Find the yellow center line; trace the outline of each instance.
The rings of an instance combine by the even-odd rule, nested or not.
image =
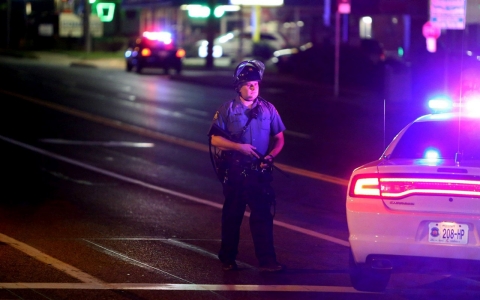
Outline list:
[[[195,142],[161,133],[117,120],[107,118],[57,104],[45,101],[13,92],[0,89],[0,93],[6,94],[15,97],[52,109],[78,117],[94,122],[111,127],[158,140],[209,153],[209,149],[207,145]],[[294,174],[318,180],[332,183],[344,186],[348,186],[348,180],[295,167],[279,163],[276,163],[276,166],[285,171]]]
[[[0,233],[0,241],[38,260],[39,261],[51,266],[77,279],[82,282],[87,283],[93,286],[100,286],[104,284],[104,282],[70,265],[48,255],[26,244]],[[1,289],[2,284],[0,284]]]

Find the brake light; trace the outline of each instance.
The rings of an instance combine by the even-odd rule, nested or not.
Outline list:
[[[141,56],[147,57],[151,55],[151,50],[148,48],[143,48],[141,52]]]
[[[358,177],[353,179],[349,193],[351,197],[381,198],[402,198],[414,195],[448,195],[469,196],[480,197],[480,180],[468,180],[458,179],[458,180],[443,178],[425,178],[411,177],[404,178],[384,177],[386,178],[372,176],[374,177]]]
[[[470,196],[480,196],[480,182],[473,180],[463,180],[441,179],[406,178],[385,178],[380,179],[381,191],[381,195],[384,197],[404,197],[416,194],[444,194]]]
[[[186,53],[187,52],[183,49],[178,49],[176,52],[176,56],[177,58],[181,58],[185,57]]]
[[[357,196],[380,196],[379,178],[360,178],[355,181],[353,193]]]

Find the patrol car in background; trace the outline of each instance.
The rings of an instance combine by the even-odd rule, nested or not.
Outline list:
[[[430,101],[431,107],[438,109],[450,108],[454,111],[422,116],[406,126],[393,140],[378,160],[364,165],[354,170],[349,181],[346,203],[347,218],[351,248],[350,263],[350,275],[352,284],[356,289],[366,291],[382,291],[387,287],[392,271],[413,265],[416,272],[422,265],[428,269],[432,267],[444,267],[451,272],[457,267],[456,271],[463,272],[470,267],[479,275],[478,267],[480,262],[480,97],[472,97],[459,103],[449,103],[438,100]]]
[[[125,53],[126,63],[126,71],[130,72],[134,67],[137,73],[141,73],[146,68],[161,68],[168,74],[170,69],[174,70],[178,75],[182,72],[183,60],[185,56],[185,50],[181,48],[177,48],[174,43],[172,36],[169,32],[154,32],[146,31],[131,44]]]

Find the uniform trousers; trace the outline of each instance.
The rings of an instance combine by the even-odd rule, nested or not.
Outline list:
[[[270,180],[265,181],[260,179],[259,172],[254,172],[238,180],[228,181],[223,184],[223,192],[225,199],[222,211],[222,219],[221,248],[218,257],[224,263],[230,263],[234,262],[238,253],[238,248],[240,236],[240,229],[246,208],[247,204],[250,209],[250,216],[249,223],[254,245],[255,253],[260,265],[267,265],[276,262],[276,257],[273,240],[273,217],[271,208],[275,200],[274,191],[270,184]]]

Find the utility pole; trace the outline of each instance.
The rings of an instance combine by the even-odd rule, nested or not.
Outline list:
[[[262,10],[261,6],[257,5],[256,5],[252,7],[252,24],[254,24],[252,34],[252,40],[255,44],[260,42],[261,22],[261,16]]]
[[[7,11],[6,30],[7,30],[6,37],[6,48],[9,49],[10,47],[10,41],[11,23],[11,4],[12,0],[7,0]]]
[[[340,13],[337,11],[335,14],[335,48],[334,69],[334,96],[337,97],[339,96],[339,76],[340,70],[339,66],[340,56]]]
[[[84,41],[85,51],[87,54],[91,52],[91,42],[90,23],[91,7],[89,1],[90,0],[84,0],[84,4],[83,25],[83,35]]]
[[[340,24],[341,20],[340,19],[342,14],[349,14],[351,9],[350,0],[337,0],[337,4],[335,16],[335,59],[334,82],[334,96],[337,97],[339,96],[339,87],[340,65],[340,43],[341,29]]]
[[[216,0],[208,0],[208,6],[210,10],[210,13],[207,19],[207,30],[206,35],[208,44],[207,47],[206,65],[205,66],[206,69],[213,69],[214,65],[213,48],[214,44],[215,28],[215,20],[214,11],[216,4]]]
[[[241,4],[240,9],[238,12],[239,28],[239,46],[237,50],[236,57],[236,61],[237,63],[242,61],[243,59],[243,42],[244,30],[243,11],[243,7]]]

